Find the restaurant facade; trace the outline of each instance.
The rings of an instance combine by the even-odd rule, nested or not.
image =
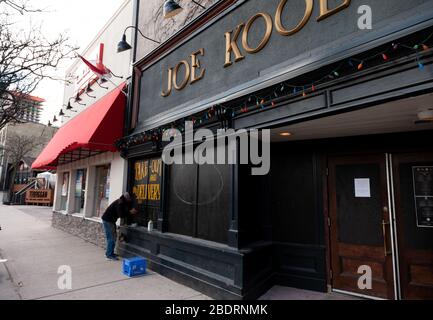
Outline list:
[[[120,248],[123,255],[141,255],[147,257],[153,270],[216,298],[233,299],[255,299],[275,284],[325,292],[333,291],[380,299],[433,299],[433,115],[433,1],[285,0],[215,1],[200,15],[149,54],[137,42],[132,83],[133,92],[128,118],[128,135],[116,143],[128,164],[128,189],[135,194],[140,208],[139,216],[120,229],[126,240]],[[251,176],[251,165],[189,164],[165,165],[161,159],[164,130],[184,131],[184,121],[193,121],[195,129],[269,129],[271,133],[271,167],[268,175]],[[138,28],[147,11],[136,0],[134,12]],[[360,276],[370,274],[371,286],[359,286]],[[155,226],[151,232],[147,227],[150,219]]]

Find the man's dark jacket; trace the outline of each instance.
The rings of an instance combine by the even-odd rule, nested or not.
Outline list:
[[[112,203],[106,210],[102,217],[102,220],[108,222],[115,224],[119,218],[126,218],[129,212],[132,208],[132,204],[127,202],[125,198],[122,195],[122,197]]]

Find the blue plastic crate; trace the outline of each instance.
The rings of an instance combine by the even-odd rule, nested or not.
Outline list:
[[[123,261],[123,265],[122,269],[123,273],[124,274],[129,277],[141,276],[142,275],[146,274],[146,261],[144,258],[140,257],[133,257],[135,258],[125,259]]]

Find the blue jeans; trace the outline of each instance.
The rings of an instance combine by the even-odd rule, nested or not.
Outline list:
[[[106,257],[110,257],[114,256],[114,251],[116,243],[117,233],[115,224],[105,221],[103,221],[103,224],[105,232],[107,248],[106,249]]]

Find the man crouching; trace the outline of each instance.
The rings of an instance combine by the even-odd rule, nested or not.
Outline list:
[[[132,198],[128,192],[125,192],[120,198],[116,200],[107,208],[102,217],[103,225],[105,233],[107,246],[106,251],[106,256],[107,260],[118,260],[117,256],[114,252],[117,236],[117,230],[116,223],[119,218],[124,219],[130,214],[134,215],[138,213],[137,209],[133,208],[132,203],[133,203]]]

